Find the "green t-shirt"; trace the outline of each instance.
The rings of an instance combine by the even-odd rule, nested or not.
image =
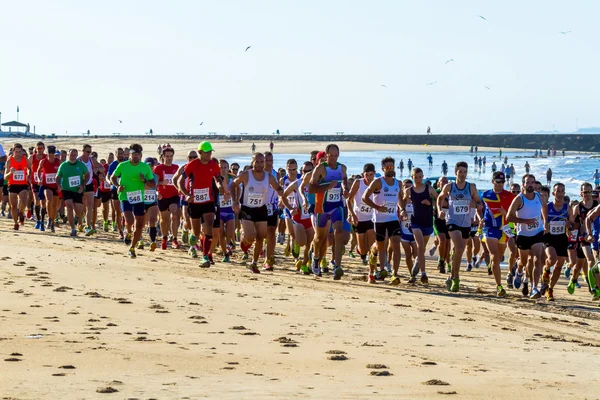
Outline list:
[[[142,174],[146,180],[153,180],[154,176],[152,170],[148,164],[141,162],[134,166],[129,160],[118,164],[112,176],[120,177],[120,185],[124,186],[125,190],[119,193],[118,197],[120,201],[128,201],[133,204],[144,202],[144,191],[145,183],[140,180],[140,174]]]
[[[62,186],[62,190],[65,191],[78,192],[81,184],[85,184],[84,175],[89,172],[85,164],[78,159],[75,163],[71,163],[68,161],[61,163],[59,167],[57,172],[57,176],[60,180],[60,185]]]

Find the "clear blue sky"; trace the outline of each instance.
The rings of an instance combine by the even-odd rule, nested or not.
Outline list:
[[[350,133],[424,132],[429,124],[434,132],[534,131],[540,129],[574,130],[577,117],[580,127],[600,125],[600,54],[598,50],[600,2],[551,0],[511,1],[347,1],[337,0],[209,1],[107,0],[98,2],[76,0],[37,1],[3,1],[0,43],[0,110],[3,122],[16,118],[16,105],[20,106],[20,120],[37,126],[37,133],[80,133],[89,129],[94,133],[143,133],[152,127],[155,133],[245,132],[262,133],[279,129],[284,133],[344,131]],[[558,32],[572,30],[565,36]]]

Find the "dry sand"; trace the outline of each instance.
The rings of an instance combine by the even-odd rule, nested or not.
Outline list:
[[[349,151],[362,151],[391,150],[395,153],[402,152],[410,153],[462,151],[468,151],[470,147],[462,146],[415,145],[350,142],[339,141],[340,152]],[[87,143],[92,145],[94,150],[98,152],[101,158],[106,157],[109,152],[113,152],[119,147],[128,146],[136,140],[110,137],[98,138],[77,138],[60,138],[56,140],[48,139],[44,141],[46,145],[55,144],[61,150],[72,148],[81,149],[83,144]],[[222,158],[237,155],[251,155],[251,141],[237,142],[211,139],[215,152],[215,157]],[[304,152],[308,154],[313,150],[323,150],[328,143],[319,141],[305,141],[293,142],[274,140],[274,151],[280,153],[293,153]],[[136,139],[144,148],[144,154],[148,156],[156,156],[157,145],[165,143],[165,139],[148,138],[143,136]],[[180,158],[179,153],[197,149],[199,140],[183,139],[167,140],[177,150],[176,158]],[[269,141],[256,141],[257,151],[265,152],[269,149]],[[34,146],[38,140],[26,140],[18,139],[25,147]],[[2,142],[6,150],[16,141],[12,139]],[[479,147],[480,151],[490,151],[497,152],[499,148],[487,148]],[[525,150],[521,149],[502,148],[504,152],[509,151],[520,152]]]
[[[443,288],[443,277],[431,269],[429,287],[405,284],[395,287],[384,284],[368,285],[363,281],[366,268],[354,261],[345,263],[348,272],[340,282],[333,282],[331,275],[318,278],[297,275],[278,249],[276,272],[252,275],[238,261],[202,269],[181,250],[139,251],[135,261],[125,257],[126,247],[116,240],[116,234],[99,233],[95,238],[70,238],[63,226],[54,234],[34,232],[31,222],[15,233],[8,219],[0,219],[0,398],[9,399],[157,398],[282,399],[298,398],[365,399],[435,399],[574,398],[597,398],[599,309],[584,289],[569,297],[562,277],[556,291],[556,303],[524,299],[512,289],[506,299],[497,299],[492,281],[483,268],[463,274],[460,294],[448,294]],[[119,391],[112,394],[97,393],[109,388]],[[370,375],[385,370],[392,376]],[[329,360],[342,354],[347,360]],[[383,364],[377,370],[369,364]]]

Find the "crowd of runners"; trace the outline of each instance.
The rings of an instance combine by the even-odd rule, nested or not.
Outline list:
[[[211,142],[201,142],[197,150],[188,151],[184,165],[174,164],[175,149],[168,145],[159,146],[157,158],[143,156],[143,147],[137,144],[117,149],[102,159],[89,145],[66,151],[40,142],[29,152],[17,143],[7,153],[0,152],[1,215],[12,219],[15,230],[22,229],[27,220],[35,222],[35,230],[55,232],[63,224],[71,236],[82,234],[91,238],[100,230],[117,232],[133,259],[139,249],[170,251],[181,249],[200,261],[200,267],[207,268],[214,264],[213,255],[222,254],[221,262],[228,263],[234,254],[254,273],[274,270],[276,244],[285,246],[285,253],[300,274],[322,276],[329,273],[337,281],[344,275],[343,257],[360,258],[368,270],[368,283],[386,282],[398,286],[402,276],[408,277],[407,283],[429,285],[426,258],[438,254],[437,273],[447,274],[446,289],[458,293],[464,256],[467,260],[463,273],[486,264],[489,275],[493,277],[499,297],[505,296],[508,289],[520,290],[525,297],[554,299],[554,289],[563,272],[569,281],[567,291],[571,294],[580,286],[578,280],[581,273],[593,300],[599,300],[598,239],[600,232],[600,210],[597,191],[590,183],[581,184],[581,199],[569,199],[561,182],[545,187],[529,172],[504,189],[508,176],[502,171],[495,171],[491,181],[492,189],[481,192],[467,180],[468,164],[460,161],[454,166],[455,182],[442,177],[434,184],[425,180],[421,168],[413,168],[409,179],[397,180],[395,158],[385,157],[378,166],[366,162],[360,175],[349,176],[345,166],[339,162],[340,152],[337,144],[330,144],[322,151],[314,150],[303,160],[289,159],[281,169],[274,168],[272,152],[253,152],[251,165],[243,166],[214,158]],[[506,266],[503,277],[501,263]]]

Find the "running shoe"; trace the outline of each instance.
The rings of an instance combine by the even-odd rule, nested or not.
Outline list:
[[[548,268],[544,268],[544,270],[542,276],[542,282],[546,285],[548,285],[550,282],[550,271]]]
[[[154,241],[150,243],[150,249],[148,249],[152,252],[156,250],[155,249],[157,248],[157,245],[155,241]]]
[[[93,234],[93,230],[92,229],[88,227],[88,228],[85,229],[85,236],[91,236]]]
[[[378,270],[375,275],[375,276],[377,280],[381,280],[383,281],[388,276],[388,272],[384,269],[382,270]]]
[[[553,290],[552,288],[548,288],[548,290],[546,292],[546,297],[548,301],[553,301],[555,300],[553,294]]]
[[[535,287],[536,286],[532,287],[530,298],[533,299],[539,299],[541,296],[541,294],[539,290]]]
[[[103,224],[103,228],[104,232],[108,232],[109,230],[109,221],[107,220],[105,220]]]
[[[388,262],[386,262],[385,265],[385,270],[389,272],[387,273],[392,273],[392,267],[390,263]]]
[[[188,251],[188,255],[193,258],[197,258],[198,256],[197,251],[194,246],[190,247]]]
[[[43,221],[42,221],[40,225],[39,231],[40,230],[42,232],[46,231],[45,230],[45,227]]]
[[[440,259],[438,261],[438,270],[441,274],[445,274],[446,273],[445,264],[444,260]]]
[[[581,289],[581,285],[579,284],[578,280],[575,280],[574,282],[575,286],[577,289]]]
[[[289,257],[291,253],[291,247],[289,243],[287,243],[287,244],[284,251],[284,255],[287,257]]]
[[[521,273],[517,273],[514,278],[513,283],[515,289],[519,289],[521,286],[521,285],[523,278],[523,274]]]
[[[174,249],[180,249],[181,247],[181,246],[177,240],[178,239],[173,239],[171,243],[171,247]]]
[[[12,215],[10,211],[7,213],[7,219],[12,219]]]
[[[74,237],[77,236],[77,229],[75,228],[74,227],[71,231],[70,236]]]
[[[344,272],[341,266],[335,266],[337,267],[333,268],[333,275],[334,275],[333,279],[336,280],[340,280],[344,274]]]
[[[449,275],[445,281],[445,284],[448,291],[452,290],[451,289],[452,283],[452,279]]]
[[[529,284],[527,278],[523,281],[523,285],[522,292],[523,296],[528,296],[529,294]]]
[[[116,222],[113,222],[112,225],[112,230],[113,232],[117,232],[118,231],[118,227]]]
[[[229,255],[226,254],[222,260],[223,263],[228,263],[230,262],[230,258]]]
[[[588,269],[587,277],[591,288],[595,288],[597,285],[595,274],[596,275],[599,271],[597,263],[594,267]]]
[[[329,270],[326,259],[325,257],[321,259],[320,263],[321,271],[324,273],[328,273],[329,271]]]
[[[501,286],[497,286],[497,297],[502,297],[506,296],[506,292],[504,288],[500,285]]]
[[[300,271],[303,264],[304,263],[300,260],[297,260],[295,263],[295,267],[297,272]]]
[[[299,257],[300,251],[300,246],[297,244],[295,242],[292,248],[292,256],[296,259],[300,258]]]
[[[0,216],[5,217],[6,215],[5,216],[5,211],[1,211],[0,214]]]
[[[247,261],[249,259],[249,255],[248,252],[243,252],[242,259],[241,257],[242,261]]]
[[[460,287],[459,286],[460,281],[459,278],[454,278],[456,279],[452,279],[452,283],[450,289],[451,292],[459,292]]]
[[[260,274],[260,271],[258,267],[257,266],[256,262],[252,262],[249,267],[252,273],[259,274]]]
[[[571,268],[569,267],[568,266],[565,270],[565,274],[564,274],[567,279],[569,279],[571,275]]]
[[[83,225],[79,225],[78,227],[78,231],[79,233],[83,233],[84,231],[84,227]]]
[[[399,285],[400,283],[400,278],[396,275],[395,274],[391,276],[390,285]]]
[[[137,249],[141,249],[143,250],[145,245],[143,241],[144,240],[140,240],[137,244]]]
[[[53,222],[50,227],[50,231],[53,233],[55,233],[55,226]]]
[[[263,271],[269,272],[273,272],[274,270],[273,266],[269,265],[266,261],[263,265]]]
[[[599,287],[595,287],[593,292],[592,299],[594,301],[596,301],[600,299],[600,289],[597,288]]]
[[[416,280],[416,276],[412,275],[407,281],[406,283],[411,284],[415,284],[417,279]]]
[[[119,234],[120,240],[123,241],[124,239],[124,235],[122,231],[120,231]]]
[[[350,250],[349,253],[349,257],[354,259],[355,257],[356,259],[356,256],[354,252],[355,251]]]
[[[513,287],[513,282],[514,276],[509,272],[506,277],[506,280],[507,286],[510,289],[514,288]]]
[[[202,260],[200,263],[199,267],[202,268],[209,268],[211,264],[209,259],[207,255],[204,255]]]
[[[37,220],[35,225],[34,229],[39,230],[40,228],[41,221],[39,220]]]
[[[182,237],[182,242],[185,244],[189,244],[189,232],[187,230],[183,230]]]
[[[473,265],[476,269],[480,268],[481,262],[482,262],[482,258],[481,257],[477,258],[478,257],[473,257]]]
[[[136,258],[135,248],[131,247],[128,252],[129,257],[132,258]]]
[[[437,246],[435,245],[434,245],[430,248],[429,253],[429,255],[432,256],[434,255],[436,250],[437,250]]]
[[[14,230],[19,230],[19,225],[20,224],[16,223],[14,225]]]
[[[313,258],[311,263],[311,267],[312,271],[315,276],[322,276],[319,264],[319,261]]]
[[[420,280],[421,284],[426,285],[428,285],[429,281],[428,282],[428,278],[426,274],[422,274]]]
[[[207,257],[208,257],[208,261],[209,260],[211,265],[212,265],[216,264],[214,262],[212,253],[209,253]]]
[[[163,250],[167,250],[168,246],[168,244],[167,239],[163,239],[161,242],[161,249]]]
[[[540,293],[543,297],[544,296],[549,287],[549,285],[544,283],[543,282],[540,289]]]
[[[367,283],[368,282],[370,284],[374,284],[376,283],[375,276],[369,274],[368,277]]]
[[[367,264],[368,266],[368,260],[366,256],[363,259],[362,255],[361,258],[362,264],[366,266]]]
[[[129,233],[127,233],[124,238],[124,243],[129,246],[130,245],[132,240],[131,238],[131,234]]]
[[[469,262],[465,270],[466,272],[470,272],[472,269],[472,264],[470,263]]]
[[[419,261],[416,258],[412,268],[411,273],[412,276],[417,276],[419,272],[419,266],[417,261]]]
[[[567,286],[567,290],[570,295],[574,294],[576,284],[575,283],[573,280],[570,280],[568,285]]]
[[[283,245],[285,242],[285,235],[280,233],[279,232],[277,239],[278,244]]]
[[[195,235],[191,234],[189,237],[189,244],[190,246],[194,246],[198,243],[198,239]]]
[[[301,267],[301,269],[304,275],[310,275],[312,272],[309,267],[305,264],[302,264]]]

